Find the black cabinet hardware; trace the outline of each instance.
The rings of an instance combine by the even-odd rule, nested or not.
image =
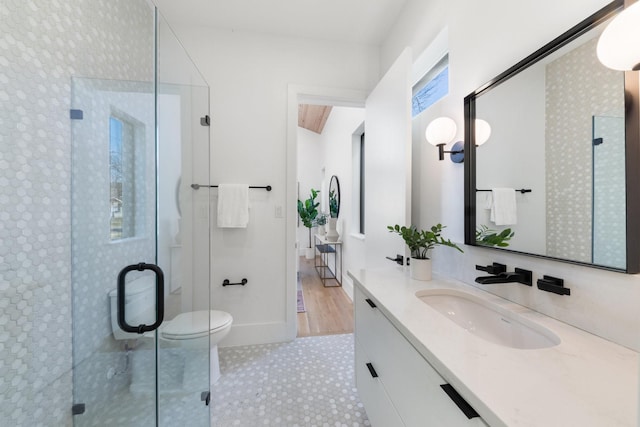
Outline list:
[[[86,407],[84,403],[77,403],[72,405],[72,415],[77,415],[84,414]]]
[[[370,373],[373,378],[377,378],[378,376],[378,375],[373,366],[371,363],[366,363],[366,365]]]
[[[376,305],[372,300],[367,298],[366,300],[365,298],[365,300],[371,308],[375,308],[377,307]]]
[[[476,265],[476,270],[484,271],[495,275],[506,272],[506,265],[495,262],[493,262],[492,265],[484,266]]]
[[[224,279],[223,283],[222,284],[223,287],[237,285],[245,286],[248,282],[249,281],[245,278],[244,278],[240,281],[242,282],[234,283],[230,283],[229,279]]]
[[[538,279],[537,284],[538,289],[554,293],[560,295],[570,295],[570,289],[565,287],[564,286],[564,280],[550,276],[544,275],[542,279]]]
[[[444,384],[440,386],[456,405],[464,414],[468,419],[479,417],[479,415],[453,387],[449,384]]]

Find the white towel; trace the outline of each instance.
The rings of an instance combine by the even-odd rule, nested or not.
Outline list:
[[[249,220],[249,198],[248,194],[249,186],[246,184],[220,184],[218,188],[217,225],[221,228],[246,228]]]
[[[492,196],[493,202],[490,214],[490,220],[494,222],[497,225],[513,225],[517,223],[517,217],[516,196],[514,188],[492,188]]]

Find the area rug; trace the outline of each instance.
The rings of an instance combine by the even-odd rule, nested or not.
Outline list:
[[[298,281],[297,288],[297,311],[298,313],[302,313],[306,311],[304,300],[303,292],[302,290],[300,281]]]

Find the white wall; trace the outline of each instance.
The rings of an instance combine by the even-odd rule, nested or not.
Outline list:
[[[298,199],[303,202],[311,196],[311,188],[322,192],[316,197],[316,202],[320,203],[325,194],[321,190],[323,181],[325,176],[324,172],[324,150],[321,135],[304,128],[298,127],[297,140]],[[298,245],[298,251],[300,255],[305,255],[305,248],[310,247],[309,229],[303,225],[302,221],[298,221],[297,233]],[[311,240],[313,244],[313,236],[316,232],[318,228],[314,227],[311,231],[312,235]],[[318,205],[318,211],[321,211],[322,206]]]
[[[343,244],[343,260],[342,283],[348,294],[352,295],[353,286],[346,273],[349,269],[356,269],[364,267],[364,241],[359,237],[354,235],[358,233],[353,224],[353,161],[352,154],[353,136],[362,124],[364,120],[364,108],[334,107],[328,119],[322,134],[321,139],[325,169],[325,187],[328,191],[330,179],[334,175],[338,177],[340,186],[340,211],[337,224],[337,229]],[[326,193],[323,198],[329,198]]]
[[[410,0],[397,23],[381,48],[381,68],[386,70],[405,45],[412,46],[415,52],[421,52],[440,29],[448,26],[450,54],[450,94],[436,105],[439,114],[449,115],[459,124],[458,139],[462,139],[463,97],[606,4],[605,0],[575,0],[560,2],[550,0],[518,2],[518,7],[513,7],[507,2],[496,0],[481,2],[450,2],[443,0],[428,2]],[[472,284],[476,275],[475,264],[488,264],[493,261],[506,263],[511,269],[516,266],[533,270],[535,279],[545,274],[564,278],[572,293],[570,297],[563,297],[515,284],[485,286],[484,289],[611,340],[636,349],[640,349],[640,312],[637,308],[640,300],[640,276],[616,273],[486,249],[465,247],[465,254],[437,249],[434,253],[434,269]],[[421,221],[430,215],[426,213],[436,211],[448,226],[447,235],[457,242],[463,241],[464,189],[462,167],[447,161],[437,165],[438,171],[421,172],[419,185],[414,192],[414,212],[420,212]],[[414,123],[414,136],[423,135],[427,122]],[[426,192],[425,188],[436,185],[439,189]],[[429,160],[422,168],[432,167],[434,162]],[[435,153],[428,152],[426,157],[436,157]],[[423,197],[425,193],[440,197]]]
[[[296,173],[287,169],[288,85],[340,88],[357,91],[368,91],[377,81],[379,56],[373,47],[277,37],[199,27],[177,27],[176,32],[211,86],[212,183],[229,182],[242,182],[254,185],[272,185],[274,191],[250,190],[251,209],[249,228],[242,230],[220,230],[214,226],[212,234],[212,307],[229,311],[234,318],[234,326],[224,345],[291,340],[295,335],[295,307],[294,289],[287,289],[287,250],[296,250],[289,247],[286,224],[298,221],[295,206],[287,204],[288,184],[287,173]],[[248,278],[248,286],[221,288],[224,277],[233,281]],[[275,213],[280,207],[287,218],[276,218]]]

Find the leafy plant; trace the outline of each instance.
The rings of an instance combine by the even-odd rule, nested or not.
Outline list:
[[[413,226],[408,227],[396,225],[387,227],[390,232],[394,232],[400,235],[404,240],[411,252],[411,257],[415,259],[428,259],[428,251],[438,245],[448,246],[456,249],[461,252],[464,251],[450,240],[441,237],[442,229],[446,227],[438,224],[427,230],[419,230]]]
[[[479,245],[486,246],[490,246],[505,247],[509,246],[508,240],[510,240],[515,234],[509,227],[499,232],[495,230],[491,229],[485,225],[480,225],[476,230],[476,241]]]
[[[309,229],[309,247],[310,249],[312,244],[311,237],[311,229],[314,225],[314,221],[318,215],[318,211],[317,208],[320,204],[315,200],[319,192],[311,187],[310,192],[310,197],[303,202],[300,200],[297,201],[297,207],[300,218],[303,223],[303,225]]]
[[[329,203],[330,217],[333,218],[337,218],[339,213],[339,206],[337,198],[335,192],[335,190],[331,190],[329,194]]]

